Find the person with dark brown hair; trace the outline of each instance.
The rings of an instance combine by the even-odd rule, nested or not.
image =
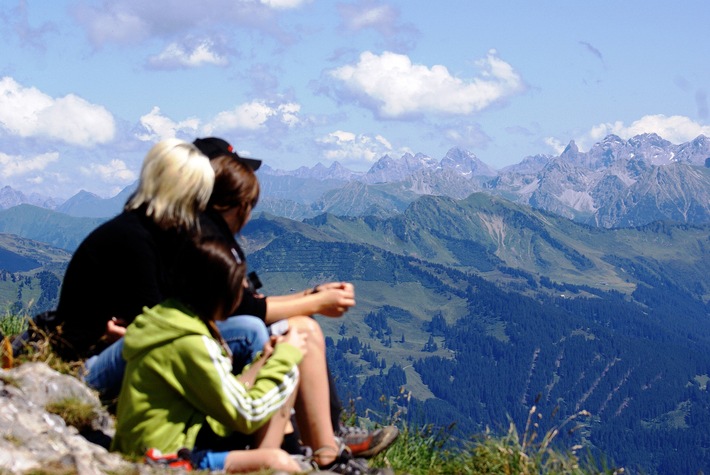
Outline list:
[[[315,458],[319,465],[334,470],[333,464],[339,463],[344,445],[354,456],[372,456],[390,445],[399,434],[395,427],[389,426],[372,431],[341,429],[340,420],[341,407],[325,359],[325,339],[319,324],[310,315],[319,314],[331,317],[339,317],[356,304],[353,284],[345,282],[333,282],[320,285],[302,292],[281,296],[264,296],[252,290],[246,292],[236,315],[256,315],[268,325],[297,329],[308,334],[308,352],[300,366],[303,383],[300,387],[296,402],[297,428],[304,443],[314,449]],[[239,233],[249,219],[259,196],[258,181],[254,172],[260,163],[254,159],[245,159],[236,154],[226,141],[216,138],[204,138],[192,142],[210,159],[215,172],[215,182],[208,206],[200,222],[202,233],[221,235],[231,240],[236,254],[245,256],[234,236]],[[225,325],[238,332],[240,317],[228,319]],[[326,413],[322,408],[331,408]]]
[[[232,315],[241,299],[246,265],[223,238],[198,236],[183,248],[177,257],[179,263],[170,278],[166,300],[138,315],[125,333],[123,351],[127,364],[118,402],[116,434],[111,449],[138,456],[157,451],[164,454],[190,450],[190,460],[195,469],[223,470],[229,473],[258,471],[266,468],[300,473],[310,468],[309,463],[301,463],[280,448],[298,386],[299,375],[298,364],[307,353],[307,334],[294,330],[277,338],[255,364],[258,370],[251,376],[244,374],[234,375],[229,348],[222,338],[216,323]],[[254,434],[252,450],[227,450],[204,444],[199,435],[204,427],[224,435],[233,433]]]

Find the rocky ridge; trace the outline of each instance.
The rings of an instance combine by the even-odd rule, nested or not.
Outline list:
[[[676,145],[655,134],[641,134],[626,140],[610,134],[583,153],[573,140],[559,156],[539,155],[524,158],[519,164],[495,170],[469,151],[453,147],[440,161],[422,153],[405,153],[399,158],[385,154],[365,173],[352,172],[336,162],[329,167],[320,164],[291,171],[275,170],[266,164],[258,171],[263,195],[257,210],[294,219],[308,218],[324,213],[352,216],[372,215],[386,217],[400,213],[412,202],[422,195],[446,196],[460,200],[478,191],[501,196],[514,202],[545,210],[588,225],[607,228],[637,226],[660,220],[691,224],[710,223],[710,138],[701,135],[689,142]],[[104,200],[80,193],[55,209],[72,216],[108,217],[118,213],[131,186],[116,197]],[[23,198],[6,187],[0,195],[0,208],[7,207]]]
[[[113,435],[114,429],[112,420],[94,393],[76,378],[56,372],[43,363],[26,363],[12,369],[0,370],[0,473],[6,474],[47,473],[51,472],[90,475],[125,473],[141,473],[149,467],[128,462],[116,453],[111,453],[101,445],[91,442],[74,427],[68,425],[63,418],[48,411],[46,407],[72,402],[81,404],[92,415],[82,432],[94,440],[104,442]]]

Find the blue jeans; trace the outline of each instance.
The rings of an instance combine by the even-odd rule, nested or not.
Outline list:
[[[230,451],[219,452],[215,452],[208,450],[198,450],[200,451],[193,452],[191,457],[194,469],[199,470],[219,471],[223,471],[225,467],[226,458]]]
[[[233,356],[233,374],[239,374],[246,364],[250,363],[261,350],[269,339],[269,332],[263,321],[257,317],[244,315],[230,317],[226,320],[216,322],[218,329],[232,352]],[[101,399],[110,401],[117,398],[120,390],[126,363],[122,356],[124,341],[122,337],[99,354],[91,357],[85,361],[83,378],[86,384],[99,392]]]
[[[269,331],[263,320],[257,317],[248,315],[241,315],[231,317],[223,321],[217,321],[216,324],[220,333],[230,349],[232,353],[233,365],[233,374],[239,374],[245,366],[253,361],[259,352],[263,350],[264,346],[269,340]]]

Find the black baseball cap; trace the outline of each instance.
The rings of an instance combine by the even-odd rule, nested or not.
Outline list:
[[[214,137],[208,137],[206,138],[198,138],[192,143],[205,155],[211,159],[224,155],[230,156],[236,160],[241,162],[248,166],[255,171],[260,167],[262,161],[257,159],[244,157],[239,156],[228,142],[222,139]]]

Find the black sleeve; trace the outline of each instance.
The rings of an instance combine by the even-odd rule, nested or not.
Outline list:
[[[100,226],[84,240],[72,257],[63,280],[57,311],[63,325],[59,352],[67,359],[83,358],[100,351],[107,345],[102,340],[108,322],[113,316],[130,324],[145,306],[151,307],[163,300],[162,277],[164,271],[156,241],[156,232],[142,223],[137,213],[124,213]]]
[[[245,291],[243,295],[242,301],[234,313],[236,315],[250,315],[255,316],[263,320],[266,318],[266,310],[267,306],[265,297],[259,297],[247,291]]]

